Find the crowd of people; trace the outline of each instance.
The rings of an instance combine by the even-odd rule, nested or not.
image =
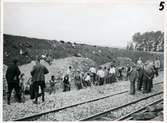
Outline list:
[[[135,87],[139,91],[142,91],[144,93],[150,93],[152,91],[153,85],[153,78],[156,76],[158,76],[158,72],[160,68],[160,61],[157,57],[155,61],[146,61],[144,64],[141,58],[140,56],[139,58],[136,65],[133,65],[132,68],[129,68],[128,72],[127,72],[129,76],[130,84],[130,94],[135,94]],[[137,81],[137,87],[134,86],[136,85],[136,84]]]
[[[119,81],[125,79],[130,81],[130,94],[135,94],[136,90],[135,87],[137,84],[137,90],[142,91],[144,92],[142,93],[150,93],[153,87],[152,80],[153,82],[154,75],[158,76],[158,71],[160,67],[160,60],[157,58],[154,62],[152,61],[148,61],[144,63],[143,62],[141,58],[139,58],[136,64],[132,65],[128,65],[123,67],[118,66],[113,63],[112,63],[108,66],[99,66],[98,69],[94,66],[90,67],[89,71],[84,72],[78,69],[74,69],[70,65],[66,72],[62,77],[60,77],[63,87],[63,92],[72,90],[71,89],[71,85],[73,81],[74,83],[76,88],[79,89],[85,88],[93,86],[100,86],[105,84],[114,82]],[[38,97],[42,96],[42,100],[44,103],[45,99],[45,75],[49,73],[49,71],[45,66],[40,63],[40,58],[37,58],[36,63],[33,67],[30,73],[31,73],[31,79],[26,83],[25,84],[24,77],[24,73],[21,73],[18,66],[18,60],[13,60],[13,64],[12,65],[8,67],[6,74],[6,78],[8,86],[7,102],[10,106],[10,100],[12,91],[14,88],[18,102],[23,102],[24,100],[24,94],[27,87],[26,85],[30,85],[29,90],[31,97],[31,99],[35,99],[33,102],[38,105]],[[56,89],[56,83],[58,83],[57,78],[53,75],[52,75],[50,80],[49,81],[49,92],[50,94],[55,93]],[[40,86],[41,93],[39,93],[39,88]],[[123,76],[123,73],[126,73],[126,76]]]

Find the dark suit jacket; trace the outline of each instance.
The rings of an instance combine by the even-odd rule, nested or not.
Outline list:
[[[7,83],[14,83],[19,82],[19,79],[20,71],[17,65],[14,64],[12,65],[7,68],[6,75]]]
[[[34,82],[41,81],[45,81],[45,74],[49,73],[48,69],[43,65],[42,64],[38,64],[34,66],[32,72],[31,70],[32,80]]]

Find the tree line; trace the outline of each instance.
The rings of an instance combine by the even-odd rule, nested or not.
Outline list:
[[[153,31],[149,32],[146,32],[142,34],[139,32],[135,33],[132,37],[132,41],[130,42],[128,42],[128,44],[126,48],[126,49],[130,50],[145,51],[159,52],[163,52],[164,50],[164,32],[158,31],[155,32]]]

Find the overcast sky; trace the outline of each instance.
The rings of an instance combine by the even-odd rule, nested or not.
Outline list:
[[[62,40],[74,42],[84,43],[96,45],[115,47],[126,47],[127,42],[131,40],[133,34],[137,32],[155,31],[159,30],[163,31],[163,23],[164,25],[163,17],[163,13],[159,11],[159,3],[155,2],[148,2],[153,0],[147,0],[147,2],[142,2],[144,0],[139,0],[140,2],[133,2],[129,3],[127,2],[121,3],[120,0],[102,2],[95,2],[95,0],[89,0],[89,2],[78,0],[72,0],[70,3],[62,0],[57,2],[47,3],[41,3],[37,2],[33,3],[10,3],[8,2],[4,3],[4,33],[16,35],[20,35],[25,36],[54,40]]]

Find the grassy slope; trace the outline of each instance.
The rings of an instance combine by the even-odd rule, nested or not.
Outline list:
[[[97,64],[103,64],[107,62],[109,62],[117,57],[127,57],[131,58],[133,62],[136,62],[140,55],[143,59],[145,61],[149,59],[154,59],[158,56],[161,60],[162,64],[163,62],[163,53],[153,53],[130,51],[123,49],[96,46],[83,44],[75,44],[75,46],[71,45],[73,44],[69,42],[61,42],[54,40],[51,41],[42,39],[30,38],[21,36],[17,36],[4,34],[4,60],[4,64],[8,65],[10,64],[12,59],[14,58],[18,58],[20,62],[20,64],[24,64],[29,62],[33,59],[35,59],[36,55],[41,55],[46,53],[50,53],[55,59],[68,57],[69,56],[75,56],[79,53],[83,57],[87,57],[97,62]],[[21,47],[26,55],[20,55],[19,52]]]

